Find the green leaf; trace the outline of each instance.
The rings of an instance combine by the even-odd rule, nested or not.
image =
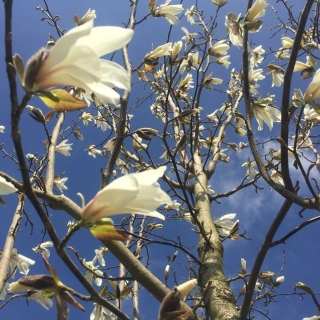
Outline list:
[[[130,238],[132,237],[126,235],[123,231],[116,229],[113,225],[107,224],[95,224],[94,226],[89,229],[93,235],[95,237],[99,239],[100,240],[117,240],[124,241],[132,239]]]
[[[82,109],[88,106],[85,102],[76,98],[66,91],[62,89],[55,89],[48,92],[41,92],[39,95],[40,99],[50,108],[56,111],[73,111]]]

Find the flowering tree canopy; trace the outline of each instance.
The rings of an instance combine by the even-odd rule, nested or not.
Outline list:
[[[318,248],[312,244],[318,242],[320,157],[319,152],[320,97],[319,40],[319,2],[314,0],[288,1],[249,0],[245,2],[228,0],[192,1],[159,0],[119,2],[97,3],[96,9],[89,9],[85,0],[77,4],[78,16],[72,7],[59,0],[51,3],[45,0],[35,10],[27,0],[15,8],[12,0],[6,0],[4,4],[5,36],[3,50],[6,62],[0,72],[3,95],[0,133],[1,143],[0,200],[2,208],[2,249],[0,255],[0,311],[2,318],[41,319],[46,316],[60,320],[75,319],[201,319],[224,320],[271,319],[317,319],[320,308],[316,278]],[[18,23],[21,13],[28,18],[28,24]],[[25,45],[26,33],[31,40]]]

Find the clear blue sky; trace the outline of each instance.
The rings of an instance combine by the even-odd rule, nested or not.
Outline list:
[[[261,181],[258,186],[264,187],[263,191],[255,193],[254,188],[248,188],[229,198],[223,199],[220,204],[212,203],[212,215],[217,218],[226,213],[236,212],[240,221],[241,231],[247,230],[247,234],[252,240],[225,241],[225,253],[224,260],[227,277],[234,277],[241,268],[239,259],[246,258],[249,272],[269,225],[283,202],[280,196]],[[316,290],[320,284],[316,271],[319,267],[319,227],[315,224],[301,231],[298,236],[289,239],[286,246],[279,246],[271,250],[263,266],[263,270],[279,272],[285,257],[285,264],[282,274],[286,279],[277,292],[289,293],[293,291],[293,285],[299,281],[306,283]],[[102,136],[91,128],[85,128],[80,124],[85,140],[81,142],[70,135],[69,142],[73,143],[71,158],[57,154],[56,174],[62,175],[63,171],[68,178],[66,195],[80,204],[80,200],[76,195],[77,191],[83,193],[87,202],[97,193],[100,183],[100,168],[105,166],[106,158],[101,157],[93,158],[87,155],[85,150],[89,144],[97,144],[109,137],[107,132]],[[36,7],[40,5],[45,7],[41,0],[15,1],[13,11],[13,52],[19,54],[25,62],[41,47],[49,40],[48,33],[57,38],[55,30],[44,21],[39,20],[45,16]],[[68,30],[74,26],[73,17],[76,12],[80,17],[90,8],[96,10],[97,18],[94,25],[121,25],[128,20],[128,1],[106,1],[48,0],[51,13],[60,16],[59,26]],[[129,49],[130,56],[134,65],[138,65],[146,53],[166,42],[169,24],[165,19],[149,17],[145,23],[138,25]],[[31,250],[42,241],[42,227],[32,207],[27,204],[26,213],[31,215],[31,220],[35,223],[32,229],[23,218],[15,245],[20,253],[36,261],[29,274],[41,274],[47,272],[39,255]],[[289,297],[276,297],[277,301],[266,308],[260,305],[262,311],[269,311],[269,319],[299,319],[316,314],[316,309],[309,296],[304,296],[304,301],[299,301],[298,295]],[[236,186],[246,174],[241,165],[251,153],[245,151],[232,159],[228,165],[221,163],[211,182],[211,187],[217,192],[222,192]],[[42,319],[55,319],[55,309],[47,311],[32,300],[27,308],[23,299],[16,299],[1,310],[1,318],[14,320],[23,318]],[[13,147],[10,137],[10,103],[5,70],[3,46],[0,46],[0,81],[1,109],[0,124],[7,128],[0,137],[6,151],[14,155]],[[25,110],[21,122],[25,153],[44,153],[43,141],[45,136],[41,126],[35,123]],[[191,250],[196,254],[196,234],[190,231],[191,225],[184,221],[179,222],[167,220],[158,235],[180,235],[186,244],[195,247]],[[94,252],[101,244],[85,230],[81,230],[71,241],[69,245],[79,250],[80,255],[90,261],[94,256]],[[162,280],[167,260],[166,256],[175,253],[173,248],[151,245],[149,251],[152,263],[149,269]],[[1,223],[0,243],[3,243],[16,205],[16,195],[5,196],[7,207],[0,207]],[[162,125],[153,119],[149,108],[152,103],[147,101],[140,109],[133,112],[132,129],[141,127]],[[276,24],[270,18],[272,10],[268,7],[263,29],[255,40],[267,50],[271,47],[276,50],[281,44],[278,37],[267,39],[267,27]],[[140,291],[141,319],[155,319],[154,310],[158,310],[160,304],[143,289]],[[85,294],[83,289],[51,250],[50,260],[65,284]],[[203,116],[219,108],[225,97],[216,92],[210,92],[202,102]],[[228,79],[230,69],[234,67],[239,70],[242,56],[241,49],[234,47],[230,49],[232,64],[227,72],[222,67],[217,69],[213,76]],[[279,231],[279,236],[285,234],[304,220],[297,216],[299,209],[293,207]],[[71,220],[64,212],[48,211],[61,237],[65,234],[67,221]],[[0,157],[0,168],[20,181],[20,174],[15,163],[7,158]],[[184,34],[180,29],[183,25],[191,32],[199,31],[196,26],[190,26],[184,16],[178,26],[173,27],[170,41],[178,41]],[[246,1],[230,0],[226,8],[222,8],[221,17],[232,10],[236,15],[245,10]],[[84,314],[70,306],[70,319],[88,319],[92,309],[91,304],[83,303],[87,310]],[[263,93],[279,94],[280,90],[276,88],[271,88],[271,75],[261,82]],[[207,0],[200,4],[208,17],[214,8],[211,1]],[[181,251],[174,265],[179,280],[179,271],[184,270],[177,261],[187,262]],[[141,18],[148,12],[147,1],[139,6],[137,20]],[[38,98],[33,98],[29,103],[47,113],[47,109]],[[105,256],[107,267],[117,265],[110,253]],[[216,38],[225,38],[222,17]],[[73,118],[77,118],[76,113],[68,114],[64,127],[71,125]],[[231,286],[237,296],[242,286],[241,282],[234,282]],[[124,302],[124,311],[131,315],[130,300]],[[129,104],[133,105],[140,92],[134,90]],[[269,133],[266,127],[257,137],[268,137]],[[189,8],[195,1],[183,1],[184,8]],[[280,124],[275,124],[274,137],[279,135]],[[305,212],[306,219],[314,216],[316,212]],[[174,284],[171,272],[168,283],[171,288]],[[300,85],[299,75],[295,74],[294,83]],[[119,52],[115,60],[121,63],[121,56]],[[3,22],[0,27],[0,33],[4,35]],[[4,17],[4,10],[1,6],[0,17]],[[258,313],[256,319],[266,319]],[[20,100],[24,92],[20,89]],[[120,222],[122,218],[116,218],[115,222]],[[163,152],[159,145],[159,155]],[[232,137],[238,141],[246,140]],[[298,7],[296,13],[303,8]],[[110,272],[114,277],[118,274]],[[52,123],[47,126],[52,129]],[[173,0],[173,4],[179,3]]]

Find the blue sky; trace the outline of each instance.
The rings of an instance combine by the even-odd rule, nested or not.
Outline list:
[[[212,216],[217,218],[227,213],[235,212],[240,220],[241,231],[246,230],[248,235],[253,240],[225,240],[224,263],[227,277],[234,277],[241,268],[240,259],[245,258],[247,262],[247,270],[250,270],[268,228],[283,202],[282,198],[262,181],[257,184],[264,189],[256,193],[252,186],[228,198],[221,199],[221,203],[212,203]],[[283,293],[292,293],[294,284],[300,281],[310,285],[316,291],[320,284],[319,277],[314,276],[319,268],[319,234],[317,224],[313,224],[288,240],[286,245],[278,246],[270,251],[262,269],[278,273],[285,260],[285,264],[281,275],[285,275],[285,281],[277,291]],[[89,144],[98,144],[112,137],[108,131],[103,133],[92,127],[85,127],[79,122],[85,141],[76,140],[71,134],[67,139],[73,144],[70,158],[57,153],[55,173],[68,178],[66,195],[79,204],[81,199],[76,196],[77,192],[84,193],[87,203],[99,189],[101,175],[99,170],[104,167],[107,159],[103,157],[91,158],[85,150]],[[41,47],[49,40],[48,33],[57,38],[56,31],[45,22],[39,20],[45,16],[36,7],[45,5],[39,0],[30,0],[26,2],[14,2],[13,13],[13,52],[19,54],[25,62]],[[97,10],[95,25],[113,25],[122,26],[128,19],[129,9],[126,4],[121,5],[116,1],[98,1],[56,0],[48,2],[52,15],[60,15],[59,27],[67,30],[74,27],[73,17],[76,13],[81,17],[89,8]],[[156,19],[150,16],[145,22],[137,26],[134,37],[129,47],[130,58],[134,66],[140,64],[145,54],[166,42],[169,23],[163,18]],[[43,237],[43,228],[32,207],[27,203],[26,212],[34,223],[33,229],[23,218],[15,245],[20,253],[37,261],[28,274],[38,274],[47,273],[39,254],[33,253],[32,248],[41,242]],[[309,296],[304,296],[304,300],[300,301],[298,296],[280,296],[275,298],[277,302],[271,304],[266,308],[260,303],[257,307],[264,312],[269,311],[269,319],[299,319],[316,314],[316,309]],[[235,155],[230,149],[228,153],[232,156],[229,164],[219,163],[217,170],[210,183],[216,193],[226,191],[238,185],[245,176],[245,169],[240,167],[250,155],[249,150]],[[14,155],[13,145],[10,139],[10,105],[4,60],[4,50],[0,50],[1,113],[0,124],[7,128],[0,137],[6,151]],[[26,308],[24,299],[16,299],[0,311],[3,318],[18,319],[24,317],[36,319],[55,319],[55,310],[47,311],[33,301]],[[43,143],[45,135],[41,126],[34,122],[26,110],[21,119],[22,133],[25,153],[37,153],[41,156],[45,151]],[[154,233],[174,238],[178,235],[196,256],[197,236],[189,222],[168,219],[162,228]],[[167,255],[173,255],[175,249],[154,244],[149,247],[150,270],[164,282],[164,269],[167,264]],[[95,256],[94,252],[101,244],[86,231],[82,230],[71,239],[69,245],[78,250],[80,255],[89,262]],[[161,120],[154,118],[150,111],[151,100],[147,100],[139,109],[133,110],[134,117],[131,122],[131,130],[141,127],[152,127],[161,128]],[[270,40],[268,28],[278,22],[265,17],[263,29],[254,40],[257,45],[262,44],[266,50],[270,47],[276,51],[281,44],[278,34]],[[0,244],[4,242],[16,205],[16,195],[5,196],[8,205],[0,208],[0,213],[2,220],[2,231],[0,235]],[[283,236],[306,219],[315,216],[315,212],[304,212],[305,219],[298,218],[299,209],[294,205],[278,232],[276,239]],[[231,0],[221,11],[215,39],[225,38],[224,15],[230,11],[236,14],[245,11],[246,1]],[[65,284],[84,294],[83,289],[51,250],[50,260]],[[154,310],[158,310],[160,304],[143,289],[140,291],[141,319],[155,319]],[[226,95],[211,91],[205,93],[201,106],[203,117],[221,106]],[[215,70],[213,76],[222,78],[227,81],[232,67],[239,69],[241,65],[242,50],[233,46],[229,51],[232,63],[228,71],[222,67]],[[49,214],[61,238],[66,232],[66,223],[72,219],[62,212],[50,210]],[[15,163],[7,157],[0,157],[0,169],[20,180],[20,174]],[[183,16],[179,25],[172,28],[170,41],[178,41],[184,34],[179,27],[186,26],[190,32],[200,31],[196,26],[188,24]],[[140,84],[134,75],[132,93],[129,106],[136,104],[136,97],[150,91]],[[89,303],[85,303],[86,310],[84,314],[70,306],[70,319],[88,319],[93,307]],[[178,274],[186,274],[183,264],[188,262],[181,251],[173,266],[179,281],[183,280]],[[261,84],[263,93],[279,94],[281,90],[277,88],[271,88],[271,76],[267,76]],[[266,127],[262,132],[255,132],[258,138],[275,137],[279,135],[280,125],[275,123],[275,129],[271,134]],[[207,0],[200,4],[207,16],[214,12],[214,5]],[[79,112],[68,113],[64,128],[73,125],[73,119],[78,119]],[[36,96],[28,103],[46,112],[48,110]],[[147,2],[139,6],[137,21],[148,13]],[[295,73],[293,87],[298,86],[304,90],[308,82],[301,83],[299,75]],[[107,267],[115,266],[116,262],[110,253],[105,255]],[[244,283],[232,282],[231,286],[236,296]],[[131,315],[130,299],[124,301],[124,311]],[[160,144],[152,149],[155,155],[163,154],[163,148]],[[168,287],[174,286],[173,273],[169,274]],[[237,142],[246,140],[232,135],[229,142]],[[195,1],[183,1],[184,8],[189,8]],[[121,63],[121,55],[118,51],[114,60]],[[18,83],[20,100],[24,92]],[[297,179],[302,178],[293,170],[293,176]],[[255,319],[267,319],[258,313]],[[146,262],[147,253],[143,251],[143,261]],[[271,9],[267,8],[267,17],[271,16]],[[3,7],[0,8],[0,16],[4,17]],[[54,123],[49,122],[48,128],[52,130]],[[117,277],[117,273],[111,269],[110,274]],[[294,8],[294,12],[299,12],[303,7]],[[122,222],[120,217],[113,220],[118,223]],[[257,128],[256,120],[252,125]],[[0,31],[3,35],[3,23]],[[281,104],[280,97],[276,103]],[[71,258],[75,258],[70,251]]]

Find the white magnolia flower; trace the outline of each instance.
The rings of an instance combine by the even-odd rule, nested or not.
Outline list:
[[[63,140],[59,145],[55,147],[55,151],[60,153],[64,155],[65,156],[70,156],[70,154],[69,150],[72,150],[72,147],[70,147],[74,144],[72,143],[68,144],[67,141],[69,140],[65,139],[67,140]]]
[[[271,131],[273,127],[273,122],[281,122],[281,112],[275,108],[274,107],[270,107],[266,105],[262,105],[257,103],[253,103],[252,107],[253,111],[253,114],[256,119],[258,123],[258,129],[260,132],[263,128],[263,122],[265,122],[268,126],[270,130]]]
[[[320,98],[320,69],[318,69],[315,73],[315,74],[304,95],[304,99],[306,103],[313,102],[318,99]]]
[[[252,178],[257,174],[260,173],[253,167],[256,166],[256,162],[255,161],[251,161],[249,157],[248,157],[246,162],[244,163],[243,163],[242,167],[247,167],[247,171],[246,173],[247,179],[251,179]]]
[[[218,122],[219,120],[219,116],[217,115],[218,109],[216,110],[210,114],[206,116],[208,117],[207,118],[211,121],[213,121]]]
[[[86,268],[90,270],[87,270],[85,276],[85,277],[90,284],[92,284],[92,280],[97,286],[101,286],[102,284],[102,278],[99,278],[104,276],[104,273],[95,266],[93,261],[89,261],[87,262],[84,258],[82,262]]]
[[[80,88],[88,92],[94,93],[97,98],[107,103],[117,104],[120,99],[120,95],[112,88],[116,87],[130,91],[130,79],[128,74],[124,68],[114,62],[100,59],[100,57],[124,47],[131,39],[133,35],[133,30],[116,27],[99,27],[93,28],[93,20],[83,24],[72,29],[60,38],[50,50],[43,49],[30,59],[27,65],[23,81],[23,85],[26,90],[32,92],[49,89],[58,86],[71,86]],[[37,70],[33,69],[37,66]]]
[[[53,301],[49,298],[45,296],[44,296],[42,291],[30,291],[30,293],[32,294],[28,295],[28,299],[30,299],[34,300],[47,310],[49,310],[50,307],[51,309],[53,305]]]
[[[251,67],[255,67],[259,65],[258,64],[262,63],[262,62],[264,58],[263,53],[264,55],[265,51],[262,47],[262,45],[260,45],[252,50],[250,60],[249,58],[250,65]]]
[[[158,47],[149,53],[144,56],[144,60],[147,64],[149,60],[150,61],[155,60],[161,57],[170,55],[170,53],[172,49],[172,42],[167,42],[169,43],[163,44],[163,45]]]
[[[170,5],[168,4],[172,1],[170,0],[166,0],[166,2],[153,10],[152,13],[155,17],[162,16],[163,16],[168,20],[170,24],[175,25],[179,24],[178,23],[178,20],[176,16],[176,15],[180,14],[183,10],[183,8],[181,4],[175,5]]]
[[[294,41],[293,39],[286,36],[284,36],[281,38],[282,44],[282,45],[280,49],[291,49],[293,46]]]
[[[225,55],[229,52],[227,51],[230,47],[229,45],[225,43],[227,41],[224,39],[219,41],[218,41],[212,46],[208,49],[210,55],[215,57],[218,58],[222,56],[223,55]]]
[[[35,264],[35,261],[18,253],[17,249],[15,248],[13,248],[11,253],[10,264],[9,264],[12,275],[11,278],[14,279],[16,271],[16,267],[18,269],[21,274],[27,275],[29,272],[29,266]]]
[[[101,248],[99,249],[95,249],[95,252],[96,254],[93,260],[93,264],[94,263],[98,260],[100,265],[103,266],[105,266],[105,261],[103,255],[108,249],[106,248]]]
[[[107,119],[107,115],[99,111],[98,112],[98,117],[97,115],[94,119],[94,122],[98,129],[100,127],[103,132],[110,128],[110,127],[106,120]]]
[[[185,34],[186,35],[182,37],[182,41],[183,39],[186,43],[185,42],[186,47],[191,43],[195,42],[194,41],[194,36],[198,35],[196,34],[198,33],[189,33],[189,32],[185,27],[181,27],[181,29]]]
[[[90,316],[90,320],[115,320],[117,317],[110,311],[104,307],[98,304],[94,303],[95,306]]]
[[[38,252],[40,251],[44,253],[47,258],[49,258],[50,254],[50,250],[49,252],[48,247],[53,247],[53,242],[51,241],[47,241],[45,242],[44,242],[40,244],[32,249],[34,252]]]
[[[6,181],[6,179],[0,176],[0,195],[7,195],[15,192],[18,191],[11,182]]]
[[[251,22],[252,22],[257,19],[264,16],[266,11],[265,10],[265,9],[268,5],[265,0],[256,0],[256,1],[251,7],[248,11],[247,15],[246,16],[246,21]]]
[[[88,10],[85,14],[81,19],[76,15],[75,14],[74,20],[76,25],[82,25],[87,22],[96,18],[96,11],[94,10],[88,9]]]
[[[55,176],[53,182],[55,187],[56,186],[58,188],[61,193],[63,193],[63,190],[67,190],[68,189],[65,185],[66,181],[67,183],[68,178],[66,177],[65,177],[61,179],[60,178],[59,176]]]
[[[179,70],[180,73],[183,73],[186,69],[188,72],[192,69],[201,71],[200,64],[199,55],[198,51],[194,52],[189,53],[187,59],[184,59],[180,65]]]
[[[194,4],[190,9],[186,9],[185,16],[186,14],[187,20],[190,24],[195,24],[195,21],[193,16],[196,14],[196,10]]]
[[[290,50],[288,49],[282,49],[278,51],[277,52],[275,55],[277,59],[282,60],[287,59],[285,58],[290,58]]]
[[[172,48],[172,50],[170,58],[171,63],[174,63],[177,58],[180,51],[182,47],[182,41],[177,41],[179,42],[175,42]]]
[[[0,125],[0,133],[4,133],[5,127],[6,126]]]
[[[121,177],[115,180],[100,191],[97,194],[84,208],[82,214],[82,218],[87,221],[93,223],[102,218],[124,213],[141,214],[157,218],[164,220],[164,216],[156,211],[156,208],[164,204],[171,204],[172,202],[170,198],[161,188],[157,181],[164,173],[167,167],[163,166],[157,169],[153,169],[142,172],[129,174]]]
[[[225,23],[227,30],[231,43],[236,46],[242,46],[243,44],[242,32],[241,31],[238,23],[231,22],[228,17],[227,15],[225,18]],[[241,14],[239,14],[237,18],[237,21],[239,21]]]
[[[92,156],[92,157],[96,158],[96,154],[97,154],[101,155],[102,151],[95,148],[95,145],[89,145],[87,149],[88,153],[88,155]]]
[[[294,72],[307,70],[312,71],[314,70],[314,66],[316,65],[316,61],[309,56],[307,56],[306,59],[306,63],[300,62],[301,61],[296,61],[294,68]]]
[[[83,122],[83,125],[88,126],[89,121],[93,121],[91,120],[95,118],[94,117],[91,113],[84,112],[80,115],[82,116],[80,117]]]
[[[304,112],[304,116],[303,120],[305,121],[309,121],[311,122],[316,121],[320,121],[320,114],[316,112],[313,108],[311,108],[309,104],[305,104],[303,112]]]
[[[284,81],[284,75],[277,70],[273,69],[271,73],[272,75],[272,88],[273,86],[280,87]]]
[[[230,55],[225,55],[227,56],[223,56],[216,59],[216,62],[221,65],[225,67],[226,68],[228,68],[231,63],[232,62],[228,61],[230,57]]]
[[[168,204],[163,208],[166,210],[179,210],[179,209],[181,205],[181,204],[176,201],[178,200],[174,200],[172,203]]]
[[[134,150],[136,151],[145,150],[147,149],[148,145],[144,143],[142,143],[142,138],[136,133],[135,132],[132,136],[133,140],[132,141]]]
[[[193,83],[193,78],[192,74],[188,73],[185,78],[181,80],[179,84],[179,88],[183,90],[189,90],[187,89],[192,88],[194,87],[193,85],[194,81]]]
[[[38,162],[39,159],[33,154],[29,153],[24,156],[28,159],[32,160],[34,163]]]
[[[227,214],[222,216],[222,217],[215,219],[213,219],[213,221],[218,230],[220,236],[226,237],[229,236],[231,230],[235,223],[236,222],[230,221],[233,220],[235,218],[236,214],[237,213],[231,213]]]
[[[314,316],[301,319],[303,320],[320,320],[320,316],[316,316],[317,315]]]

